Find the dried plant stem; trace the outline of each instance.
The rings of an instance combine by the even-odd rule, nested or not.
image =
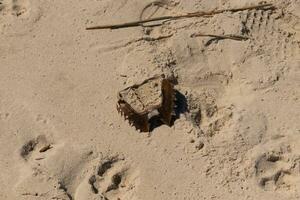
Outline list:
[[[207,12],[197,12],[179,15],[167,16],[165,16],[153,18],[141,20],[129,22],[119,24],[109,25],[98,26],[90,27],[86,28],[86,30],[105,29],[117,29],[124,28],[141,26],[145,23],[156,21],[169,20],[175,20],[184,18],[201,17],[205,17],[214,15],[226,12],[237,12],[246,10],[257,9],[275,9],[275,7],[271,4],[264,4],[260,5],[250,6],[246,7],[229,9],[215,10]]]
[[[209,34],[195,33],[197,34],[192,34],[191,37],[213,37],[219,39],[229,39],[241,41],[251,39],[250,37],[239,35],[227,34],[229,35],[219,35]]]

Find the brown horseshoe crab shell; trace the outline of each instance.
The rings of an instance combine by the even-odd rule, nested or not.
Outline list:
[[[153,115],[157,115],[161,121],[169,126],[171,125],[172,115],[174,104],[174,88],[172,83],[162,75],[163,76],[156,76],[148,79],[144,81],[140,84],[136,84],[132,86],[126,88],[118,93],[118,99],[117,108],[120,113],[125,116],[128,121],[139,130],[143,132],[150,132],[150,120]]]

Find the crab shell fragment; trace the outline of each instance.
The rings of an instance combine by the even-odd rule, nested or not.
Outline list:
[[[149,132],[151,124],[150,119],[154,116],[158,116],[161,122],[169,126],[171,126],[172,115],[174,107],[174,87],[172,83],[167,79],[162,76],[156,76],[146,80],[140,84],[137,84],[124,89],[118,93],[118,99],[117,108],[118,112],[125,116],[125,119],[129,121],[129,123],[142,132]]]

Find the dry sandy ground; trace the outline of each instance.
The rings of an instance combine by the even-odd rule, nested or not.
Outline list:
[[[118,200],[202,199],[223,200],[253,200],[257,199],[290,200],[300,199],[300,90],[300,0],[272,0],[278,10],[256,10],[233,13],[227,12],[207,18],[192,18],[166,22],[157,27],[141,27],[118,30],[107,30],[85,31],[87,26],[138,20],[141,10],[153,0],[54,0],[50,1],[34,0],[0,0],[0,200]],[[181,114],[172,127],[163,125],[153,130],[150,134],[137,132],[116,111],[117,92],[127,86],[161,73],[177,79],[176,89],[183,95],[189,110]],[[259,4],[259,0],[166,0],[153,16],[159,16]],[[238,41],[228,39],[215,41],[210,37],[190,37],[194,33],[217,34],[234,34],[248,36],[250,40]],[[154,5],[146,10],[144,18],[150,15],[156,10]]]

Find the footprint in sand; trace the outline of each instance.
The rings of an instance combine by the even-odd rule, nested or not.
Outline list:
[[[139,182],[139,172],[124,158],[120,156],[101,156],[97,155],[87,148],[64,143],[57,143],[43,135],[40,135],[25,142],[19,149],[18,155],[20,162],[19,180],[15,185],[14,189],[18,199],[29,200],[36,198],[48,200],[50,199],[61,200],[94,200],[99,199],[116,200],[120,199],[124,200],[135,199],[136,193],[136,188]]]
[[[125,200],[129,200],[136,199],[136,188],[139,183],[139,172],[130,165],[126,159],[119,156],[109,156],[95,162],[99,165],[96,167],[89,173],[78,187],[76,191],[74,196],[76,200],[94,200],[98,199],[111,200],[116,200],[120,199]]]
[[[279,154],[273,153],[267,153],[263,155],[257,160],[255,167],[256,171],[256,177],[257,175],[259,185],[263,188],[267,190],[271,189],[275,189],[278,185],[278,184],[280,177],[284,176],[288,169],[284,170],[286,169],[283,168],[284,164],[282,161],[282,159]]]
[[[35,23],[39,20],[42,15],[41,11],[39,7],[39,2],[35,0],[0,0],[0,30],[3,34],[16,35],[23,35],[33,29]]]
[[[257,158],[255,162],[254,169],[256,180],[258,184],[263,190],[270,191],[275,191],[279,192],[282,191],[299,192],[297,186],[300,181],[300,175],[299,171],[300,167],[300,157],[297,153],[297,151],[293,152],[295,149],[293,145],[282,143],[280,143],[279,146],[275,147],[272,151],[268,151],[262,154]]]
[[[25,17],[30,11],[30,6],[31,8],[30,1],[28,0],[1,0],[0,3],[0,14],[5,17]]]
[[[17,194],[18,199],[31,199],[34,197],[42,199],[73,200],[73,194],[77,186],[81,179],[80,177],[82,170],[89,161],[92,154],[92,152],[86,148],[82,148],[68,144],[54,142],[50,140],[43,135],[41,135],[24,143],[19,152],[19,158],[24,161],[20,165],[20,177],[15,186],[15,191]]]
[[[2,114],[1,117],[7,121],[0,120],[1,126],[6,127],[13,124],[11,132],[16,132],[17,141],[16,146],[10,149],[15,152],[11,159],[11,166],[16,169],[16,179],[11,182],[13,186],[11,190],[15,199],[26,200],[39,199],[48,200],[52,199],[59,200],[75,200],[104,199],[135,199],[136,193],[136,188],[139,182],[139,172],[128,159],[123,158],[117,154],[103,153],[101,152],[110,152],[110,149],[104,149],[100,151],[92,151],[95,149],[89,145],[80,145],[61,137],[52,121],[50,116],[33,112],[33,109],[24,103],[20,104],[17,100],[15,103],[8,102],[3,104],[4,108],[0,108]],[[3,136],[10,137],[8,134]]]

